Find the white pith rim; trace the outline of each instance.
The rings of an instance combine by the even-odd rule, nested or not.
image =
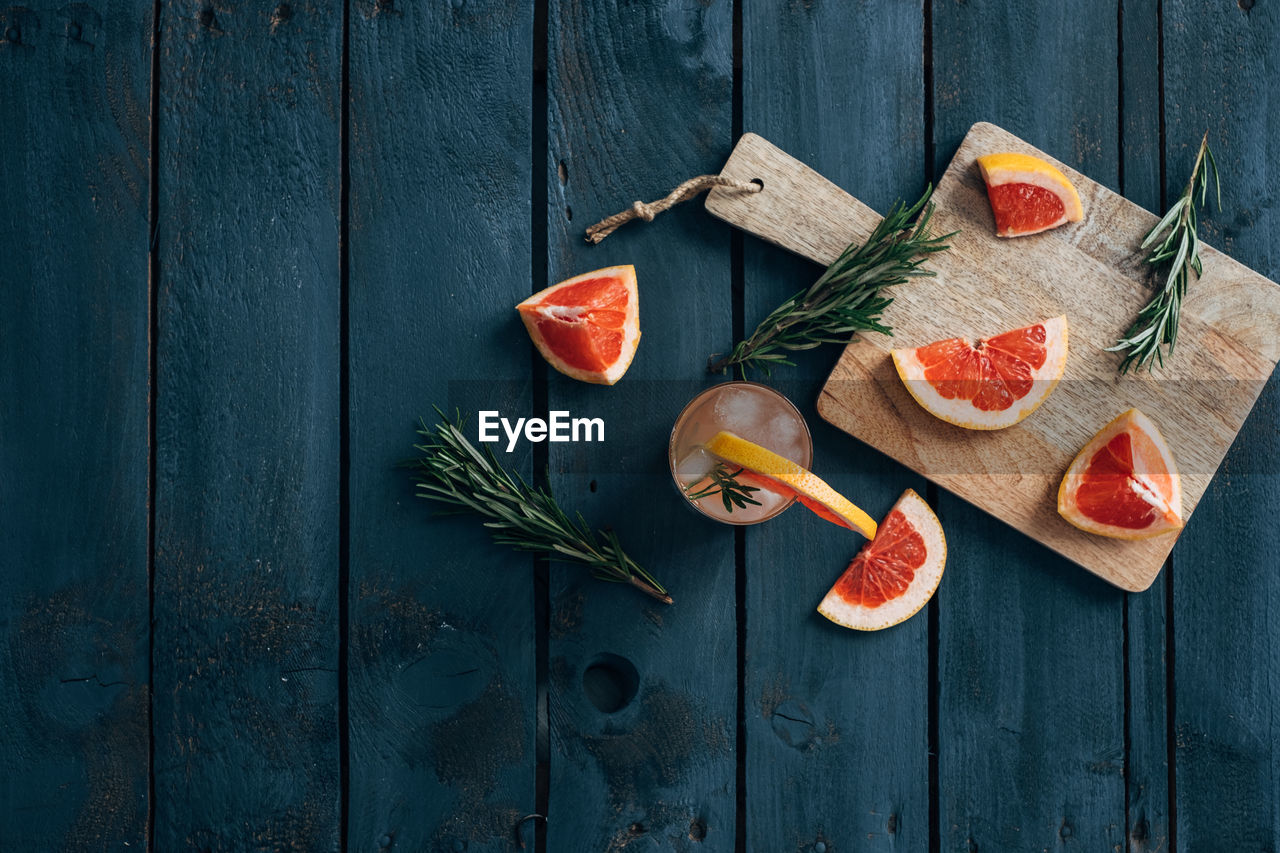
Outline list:
[[[1063,199],[1064,207],[1063,222],[1080,221],[1083,217],[1083,207],[1077,192],[1066,176],[1050,164],[1044,164],[1054,171],[1060,180],[1056,180],[1052,174],[1017,167],[1011,165],[988,168],[980,157],[978,165],[986,186],[997,186],[1012,183],[1023,183],[1039,187],[1051,192]]]

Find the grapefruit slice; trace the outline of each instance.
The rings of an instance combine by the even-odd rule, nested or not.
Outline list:
[[[942,420],[968,429],[991,430],[1006,428],[1023,420],[1049,396],[1064,372],[1067,356],[1068,318],[1061,316],[973,342],[960,338],[942,340],[914,349],[892,349],[892,360],[909,393],[924,409]]]
[[[539,352],[556,370],[575,379],[590,383],[612,385],[622,377],[630,365],[640,338],[637,285],[634,266],[624,265],[584,273],[538,292],[515,307]]]
[[[861,533],[869,539],[876,535],[877,525],[871,517],[803,466],[728,431],[720,431],[706,445],[707,451],[725,461],[745,470],[737,479],[759,484],[785,497],[793,496],[809,509],[826,520]]]
[[[1041,158],[1019,153],[997,153],[978,157],[977,162],[988,192],[988,197],[995,217],[996,235],[1000,237],[1014,237],[1039,233],[1083,218],[1083,208],[1077,191],[1061,171]]]
[[[879,630],[902,622],[920,610],[936,591],[945,566],[946,542],[940,522],[926,502],[911,489],[907,489],[879,526],[876,536],[863,547],[818,606],[818,612],[836,624],[859,630]]]
[[[1112,538],[1137,540],[1178,531],[1182,528],[1180,476],[1170,450],[1155,424],[1137,409],[1130,409],[1105,426],[1079,453],[1068,468],[1058,491],[1058,511],[1067,521],[1085,531]]]

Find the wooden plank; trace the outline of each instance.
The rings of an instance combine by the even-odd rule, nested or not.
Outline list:
[[[925,612],[890,630],[865,635],[835,626],[815,613],[816,605],[864,541],[797,507],[777,519],[746,531],[746,670],[744,705],[746,734],[747,850],[855,850],[926,850],[930,839],[929,772],[929,616]],[[923,13],[922,3],[802,4],[765,0],[743,5],[743,125],[803,155],[805,161],[872,204],[886,209],[896,197],[917,196],[924,186]],[[838,354],[833,347],[800,354],[795,367],[778,369],[768,381],[797,403],[813,431],[815,471],[878,519],[908,485],[925,493],[923,480],[892,460],[865,449],[818,418],[813,403]],[[744,322],[748,331],[782,301],[814,280],[821,269],[749,237],[745,242]],[[866,207],[867,231],[879,218]]]
[[[1280,634],[1274,613],[1280,590],[1275,568],[1280,539],[1275,519],[1280,506],[1280,396],[1273,378],[1200,506],[1196,525],[1187,531],[1173,555],[1174,737],[1176,760],[1177,849],[1276,849],[1280,844],[1280,756],[1273,717],[1280,693],[1275,677]],[[1207,238],[1267,274],[1280,274],[1275,238],[1280,219],[1275,203],[1280,183],[1273,165],[1280,156],[1280,119],[1271,90],[1280,53],[1280,11],[1272,5],[1249,2],[1217,6],[1184,2],[1163,3],[1165,48],[1166,192],[1174,200],[1184,184],[1200,138],[1207,128],[1223,177],[1223,211],[1207,210],[1201,226]]]
[[[940,497],[940,517],[949,535],[950,561],[939,602],[939,810],[941,850],[1055,850],[1064,844],[1084,850],[1124,849],[1125,837],[1122,595],[1043,548],[947,494]],[[939,166],[948,162],[961,138],[978,119],[996,122],[1043,149],[1059,153],[1069,165],[1113,188],[1117,180],[1116,16],[1099,14],[1095,4],[1071,2],[1033,8],[1020,2],[983,1],[933,5],[934,135]]]
[[[1127,802],[1127,835],[1130,853],[1158,853],[1171,849],[1167,711],[1166,600],[1169,572],[1163,571],[1145,593],[1126,595],[1126,615],[1128,752],[1126,758]],[[1121,5],[1121,139],[1119,189],[1125,197],[1149,211],[1161,212],[1160,152],[1161,128],[1159,43],[1160,32],[1158,0],[1126,0]]]
[[[411,455],[417,418],[435,422],[431,405],[466,414],[473,442],[478,409],[494,409],[511,418],[530,414],[530,345],[512,306],[529,294],[531,150],[532,5],[491,2],[395,4],[361,0],[350,11],[350,625],[350,850],[512,850],[518,818],[535,810],[535,653],[532,558],[492,544],[478,518],[432,517],[438,508],[414,497],[411,479],[395,464]],[[526,450],[499,458],[527,479],[532,472]]]
[[[166,2],[161,11],[158,279],[158,364],[154,663],[155,845],[160,849],[335,849],[339,846],[338,629],[340,290],[339,270],[341,3],[206,4]]]
[[[739,140],[721,172],[722,176],[741,182],[759,181],[762,189],[753,194],[733,187],[714,188],[708,195],[706,209],[714,215],[752,235],[824,266],[833,262],[851,242],[865,240],[882,218],[873,208],[851,195],[811,166],[790,155],[764,137],[754,133],[746,133]]]
[[[5,190],[0,232],[5,268],[0,283],[0,505],[0,810],[0,848],[8,850],[99,850],[144,847],[148,807],[148,292],[149,108],[151,3],[113,2],[97,7],[37,2],[0,11],[0,77],[5,117],[0,124],[0,184]]]
[[[1157,218],[1075,171],[1067,170],[1090,212],[1084,223],[1035,237],[1001,241],[992,235],[989,203],[974,161],[983,153],[1012,150],[1048,156],[991,124],[977,123],[969,132],[935,192],[937,233],[953,233],[950,250],[930,262],[938,277],[897,288],[884,318],[897,337],[868,335],[850,345],[825,386],[819,409],[828,420],[1117,585],[1137,591],[1150,585],[1176,540],[1166,537],[1136,543],[1107,540],[1078,530],[1057,516],[1055,494],[1061,475],[1082,445],[1118,414],[1135,405],[1154,418],[1178,451],[1184,491],[1183,516],[1188,518],[1280,354],[1268,329],[1280,327],[1280,287],[1209,248],[1203,257],[1220,259],[1184,310],[1181,336],[1190,354],[1156,374],[1116,376],[1117,355],[1104,351],[1147,298],[1145,272],[1133,247]],[[1071,354],[1063,380],[1040,412],[1017,426],[991,433],[973,433],[943,423],[920,408],[897,377],[887,350],[903,341],[921,343],[956,335],[981,336],[1065,313],[1070,317]],[[738,180],[763,180],[767,188],[755,194],[721,188],[708,203],[716,214],[775,243],[828,263],[852,240],[864,239],[876,220],[868,208],[758,136],[743,138],[722,174]]]
[[[722,0],[697,5],[664,0],[625,4],[603,16],[586,5],[556,1],[548,12],[548,281],[607,266],[633,262],[637,268],[643,338],[627,376],[615,387],[587,386],[549,372],[548,406],[606,420],[605,444],[552,445],[549,462],[551,485],[565,503],[582,511],[591,524],[613,526],[628,552],[669,586],[676,604],[662,605],[629,588],[593,581],[579,568],[552,564],[549,650],[550,786],[547,850],[686,849],[733,850],[735,841],[735,763],[737,682],[734,549],[732,531],[690,511],[674,491],[665,455],[671,428],[682,406],[708,382],[705,357],[731,338],[730,231],[713,223],[693,204],[674,209],[652,224],[627,226],[596,248],[584,244],[582,228],[638,198],[656,197],[687,177],[717,170],[731,146],[732,4]],[[635,695],[613,712],[602,687]]]

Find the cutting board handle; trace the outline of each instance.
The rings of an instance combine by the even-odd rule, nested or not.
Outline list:
[[[807,166],[756,134],[745,132],[735,147],[720,175],[739,181],[759,181],[764,186],[760,193],[744,193],[722,188],[712,189],[704,205],[711,214],[758,237],[823,265],[829,265],[852,241],[864,242],[882,218],[879,214]]]

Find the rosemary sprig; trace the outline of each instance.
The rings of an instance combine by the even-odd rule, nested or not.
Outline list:
[[[744,469],[740,467],[735,471],[730,471],[729,466],[719,460],[708,475],[711,483],[703,488],[691,491],[692,483],[685,487],[686,496],[692,501],[720,494],[726,512],[732,513],[735,507],[741,509],[748,505],[760,506],[760,502],[753,499],[749,494],[761,490],[757,487],[749,486],[739,483],[736,478]]]
[[[943,242],[953,234],[933,238],[927,229],[934,210],[931,185],[917,203],[908,208],[899,200],[864,243],[849,245],[812,286],[793,295],[760,323],[751,336],[736,345],[729,355],[709,362],[708,371],[717,374],[736,366],[745,378],[746,368],[757,368],[768,374],[773,366],[792,364],[786,353],[814,348],[823,343],[846,343],[853,332],[869,330],[891,335],[891,330],[881,322],[881,314],[893,300],[879,294],[883,288],[900,284],[914,277],[932,276],[936,273],[921,267],[925,259],[950,247]],[[923,210],[914,226],[911,221]]]
[[[1107,350],[1126,353],[1118,371],[1150,369],[1153,361],[1162,366],[1165,353],[1161,346],[1167,346],[1167,354],[1171,355],[1176,341],[1182,303],[1187,291],[1192,270],[1199,277],[1202,273],[1196,197],[1198,193],[1200,208],[1205,205],[1210,177],[1215,185],[1219,210],[1221,210],[1221,189],[1217,163],[1209,146],[1207,130],[1197,153],[1191,176],[1180,198],[1146,236],[1140,248],[1147,249],[1165,235],[1145,261],[1154,266],[1172,260],[1162,287],[1142,309],[1124,336]]]
[[[623,552],[614,532],[602,529],[599,540],[579,513],[575,520],[569,518],[549,491],[533,487],[504,470],[488,447],[482,453],[465,437],[460,416],[453,424],[436,408],[440,421],[433,430],[421,421],[418,431],[424,442],[413,447],[422,455],[407,463],[417,476],[418,496],[451,505],[457,512],[470,511],[485,517],[495,542],[527,551],[545,552],[550,559],[587,565],[593,576],[604,581],[626,583],[667,604],[673,600],[662,585]]]

